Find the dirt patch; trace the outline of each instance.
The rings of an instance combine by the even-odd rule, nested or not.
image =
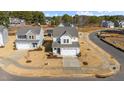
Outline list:
[[[4,46],[6,47],[0,48],[0,55],[1,57],[5,57],[5,58],[15,51],[14,49],[13,51],[14,46],[15,36],[9,36],[8,39],[8,41],[6,45]]]
[[[85,26],[81,28],[79,28],[79,32],[93,32],[98,30],[107,29],[99,26]]]
[[[106,32],[102,32],[99,36],[100,38],[112,45],[122,50],[124,50],[124,34],[122,33],[121,35],[120,31],[118,34],[116,30],[114,34],[114,30],[113,32],[109,32],[105,31]]]
[[[89,44],[84,40],[84,41],[82,41],[82,40],[80,41],[80,51],[81,51],[81,56],[79,57],[80,63],[82,67],[97,67],[97,66],[100,66],[102,63],[101,60],[96,53],[94,53],[95,50],[90,47]],[[82,43],[82,42],[84,42]]]

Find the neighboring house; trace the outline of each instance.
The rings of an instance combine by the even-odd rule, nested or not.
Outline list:
[[[111,21],[107,21],[103,20],[101,24],[102,27],[110,28],[114,28],[114,23]]]
[[[80,48],[78,38],[78,33],[75,27],[56,27],[53,31],[53,40],[52,47],[53,53],[54,55],[65,56],[75,56],[79,54],[80,52]]]
[[[14,18],[9,18],[10,24],[10,26],[24,26],[25,24],[25,20],[24,19]]]
[[[53,29],[55,28],[51,27],[46,27],[48,28],[44,28],[44,35],[46,36],[48,36],[52,37],[53,35]]]
[[[61,23],[57,26],[60,27],[74,27],[74,25],[70,23]]]
[[[43,29],[42,29],[39,27],[26,27],[24,28],[25,27],[21,28],[17,31],[16,35],[16,39],[15,43],[16,45],[16,49],[36,49],[37,48],[41,45],[42,45],[44,37],[44,33]]]
[[[8,29],[6,27],[2,26],[0,26],[0,47],[4,47],[8,40]]]
[[[119,26],[123,28],[124,26],[124,21],[120,21],[119,24]]]
[[[124,21],[116,21],[115,23],[115,27],[119,27],[123,28],[124,26]]]
[[[52,21],[51,17],[46,17],[45,21],[46,25],[51,25],[51,19]]]
[[[45,21],[46,25],[50,25],[51,23],[51,21],[46,19]]]
[[[45,32],[45,34],[51,37],[53,36],[53,28],[47,28]]]

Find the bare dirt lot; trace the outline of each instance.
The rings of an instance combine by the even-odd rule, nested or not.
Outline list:
[[[100,37],[105,37],[103,38],[102,39],[116,47],[121,49],[124,50],[124,34],[122,33],[123,34],[119,33],[114,32],[116,33],[112,32],[112,33],[108,31],[109,32],[105,32],[101,34],[100,33]]]
[[[0,57],[7,57],[8,56],[15,51],[14,48],[14,46],[15,36],[9,36],[8,39],[8,41],[5,47],[1,48],[0,49]]]
[[[79,28],[79,32],[92,32],[103,29],[107,29],[99,26],[83,26],[85,27]]]

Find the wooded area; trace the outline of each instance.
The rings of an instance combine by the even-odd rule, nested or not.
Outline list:
[[[94,24],[99,25],[102,20],[106,20],[115,22],[117,21],[124,20],[124,16],[120,15],[112,16],[91,16],[79,15],[71,16],[67,14],[65,14],[62,16],[61,16],[45,17],[44,13],[39,11],[34,11],[36,12],[32,11],[10,11],[12,12],[8,11],[1,11],[0,14],[0,25],[8,26],[9,23],[9,19],[10,17],[14,18],[18,18],[23,19],[27,22],[26,23],[30,24],[33,23],[40,23],[41,25],[45,25],[45,20],[49,18],[49,20],[51,23],[51,25],[57,25],[62,22],[65,23],[70,23],[74,24],[78,26],[83,26],[91,24]]]

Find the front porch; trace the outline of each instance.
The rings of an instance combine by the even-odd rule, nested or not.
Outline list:
[[[53,52],[53,55],[56,55],[60,57],[61,55],[62,57],[61,53],[61,49],[59,48],[52,48]]]

